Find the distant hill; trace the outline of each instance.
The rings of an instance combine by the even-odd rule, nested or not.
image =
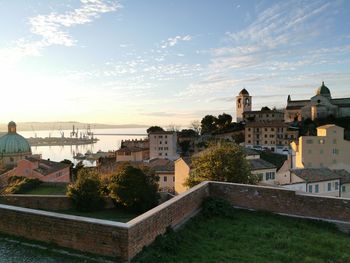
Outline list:
[[[73,126],[73,125],[80,130],[82,129],[86,129],[89,124],[92,130],[93,129],[101,129],[124,128],[147,128],[150,126],[146,125],[131,124],[115,125],[111,124],[89,123],[84,123],[72,121],[70,122],[21,122],[17,123],[17,129],[20,131],[31,131],[34,129],[35,131],[46,130],[60,130],[58,129],[67,130],[71,130]],[[7,123],[3,123],[1,124],[0,125],[0,133],[2,132],[6,132],[7,130]]]

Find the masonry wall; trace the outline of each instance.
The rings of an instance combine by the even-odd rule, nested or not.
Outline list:
[[[0,205],[0,232],[23,237],[34,240],[57,244],[57,245],[81,251],[110,256],[118,256],[124,258],[128,258],[128,232],[127,225],[123,223],[94,219],[65,215],[49,212],[30,209],[4,205]]]
[[[2,204],[34,209],[49,210],[54,211],[71,209],[75,207],[71,199],[64,195],[37,195],[15,194],[10,195],[4,195],[0,196],[0,203]],[[108,209],[109,208],[113,208],[114,204],[110,198],[105,198],[104,208]]]
[[[184,193],[175,197],[151,210],[128,222],[129,228],[129,259],[130,259],[140,252],[144,246],[150,245],[158,235],[164,234],[169,226],[176,227],[183,223],[197,212],[198,212],[205,197],[209,196],[209,182],[204,182]]]
[[[257,186],[217,182],[204,182],[175,197],[147,212],[126,223],[122,223],[74,216],[4,205],[0,205],[0,232],[46,242],[52,242],[64,247],[110,256],[118,256],[126,260],[130,260],[146,246],[150,245],[158,235],[165,233],[168,227],[177,227],[199,211],[204,198],[208,196],[220,197],[230,201],[232,205],[253,209],[306,217],[312,217],[331,220],[338,220],[350,223],[350,199],[329,197],[315,196],[290,190],[271,187]]]
[[[236,206],[253,209],[308,217],[315,217],[323,219],[346,221],[350,221],[350,199],[330,197],[316,196],[291,190],[268,187],[216,182],[210,182],[210,195],[223,198],[229,201]]]

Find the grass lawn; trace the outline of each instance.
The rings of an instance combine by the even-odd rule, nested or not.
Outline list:
[[[34,188],[23,193],[23,194],[42,195],[65,195],[67,190],[67,189],[66,185],[62,184],[63,185],[40,185]]]
[[[94,218],[108,220],[120,222],[126,222],[138,216],[138,214],[132,213],[128,211],[126,211],[122,209],[117,208],[113,208],[111,209],[107,209],[99,211],[88,212],[84,212],[71,209],[72,210],[68,210],[54,211],[54,212],[79,216]]]
[[[221,216],[207,218],[201,215],[194,218],[182,229],[178,233],[171,232],[159,238],[149,247],[143,250],[132,262],[205,262],[276,263],[280,262],[297,263],[341,263],[350,262],[350,236],[338,231],[334,225],[323,222],[284,217],[268,213],[234,210],[232,218]]]

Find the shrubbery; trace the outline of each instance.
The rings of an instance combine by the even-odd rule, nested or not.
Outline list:
[[[111,180],[109,185],[110,195],[117,203],[133,211],[138,212],[144,212],[154,207],[158,204],[159,195],[158,194],[158,189],[157,178],[152,174],[147,171],[146,172],[139,168],[128,165],[121,167],[119,171],[111,176]]]
[[[40,185],[43,182],[38,179],[28,178],[20,176],[10,176],[8,180],[8,184],[6,188],[3,190],[3,194],[21,194],[33,189]]]
[[[224,199],[211,197],[207,197],[203,202],[202,207],[202,214],[206,217],[214,217],[218,216],[231,217],[233,216],[233,208],[231,204],[226,200]]]
[[[73,201],[76,206],[77,210],[84,211],[100,210],[103,206],[103,197],[101,193],[101,182],[98,173],[94,171],[84,168],[86,169],[81,169],[78,173],[76,181],[68,186],[67,196],[72,198]]]

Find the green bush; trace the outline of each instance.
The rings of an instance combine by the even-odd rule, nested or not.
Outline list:
[[[18,176],[10,176],[8,180],[8,184],[6,188],[4,189],[3,193],[6,194],[22,194],[37,187],[38,186],[43,182],[38,179],[36,179]]]
[[[99,176],[95,171],[87,169],[81,169],[78,173],[76,181],[68,186],[67,196],[72,198],[77,210],[82,211],[89,211],[98,210],[103,207],[103,197],[101,193],[101,184]]]
[[[159,196],[158,191],[157,177],[150,173],[146,171],[146,173],[141,169],[128,165],[126,165],[120,169],[117,173],[111,176],[111,180],[109,186],[110,194],[111,198],[115,200],[116,203],[134,212],[144,212],[156,206],[158,203]]]

